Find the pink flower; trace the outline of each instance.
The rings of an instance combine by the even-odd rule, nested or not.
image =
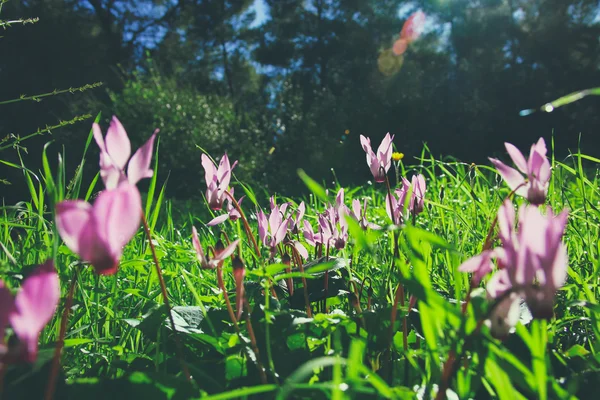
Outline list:
[[[234,252],[239,242],[239,239],[233,241],[226,247],[220,251],[215,251],[216,253],[212,259],[209,259],[205,254],[199,240],[198,233],[195,227],[192,227],[192,243],[196,252],[197,258],[201,265],[201,268],[206,269],[214,269],[227,258],[231,256]]]
[[[387,133],[377,150],[377,154],[374,153],[371,147],[370,138],[360,135],[361,144],[366,154],[366,159],[372,173],[376,182],[381,183],[385,181],[385,176],[391,165],[392,150],[392,143],[394,136]]]
[[[122,182],[127,181],[134,186],[142,178],[149,178],[153,176],[153,172],[150,168],[154,142],[158,129],[153,134],[143,146],[139,148],[131,158],[131,144],[127,134],[124,128],[116,116],[113,116],[105,138],[103,138],[100,126],[96,123],[93,124],[93,132],[94,138],[100,149],[100,160],[101,176],[107,189],[114,189]],[[127,164],[127,177],[125,177],[124,170]]]
[[[298,206],[298,207],[295,214],[292,214],[289,218],[288,228],[293,234],[297,234],[299,231],[300,224],[304,216],[305,212],[305,203],[302,201]]]
[[[406,178],[402,178],[402,187],[395,190],[395,196],[386,196],[386,212],[394,224],[401,224],[404,220],[406,214],[417,215],[423,211],[424,207],[424,200],[426,188],[425,180],[423,175],[420,174],[412,177],[412,181],[410,183]]]
[[[354,217],[357,221],[362,229],[365,230],[368,228],[377,230],[382,228],[379,225],[369,222],[366,217],[367,207],[367,198],[365,197],[363,202],[362,209],[359,199],[353,199],[352,204],[352,209],[349,214]]]
[[[567,222],[568,214],[566,210],[555,216],[550,208],[546,216],[542,215],[536,207],[526,207],[522,206],[520,212],[521,219],[520,224],[520,240],[527,243],[527,250],[524,256],[523,264],[518,264],[524,271],[516,271],[515,276],[511,277],[514,285],[521,285],[524,289],[525,300],[534,318],[551,318],[553,314],[553,304],[555,295],[558,289],[563,286],[566,279],[568,267],[568,256],[566,247],[562,239]]]
[[[516,194],[527,198],[529,202],[535,205],[539,205],[545,202],[546,196],[551,175],[551,169],[550,164],[546,156],[546,147],[544,139],[540,138],[536,144],[531,147],[529,159],[526,161],[522,153],[516,147],[509,143],[505,143],[506,149],[519,171],[506,165],[497,159],[493,158],[489,158],[496,168],[502,177],[507,183],[511,190],[516,190]],[[526,174],[526,179],[521,174],[521,173]]]
[[[236,165],[237,161],[231,166],[227,154],[224,154],[219,163],[218,169],[206,154],[202,154],[202,162],[205,172],[205,179],[207,187],[206,196],[209,206],[213,210],[220,210],[226,197],[225,191],[228,189],[231,177],[231,172]]]
[[[227,213],[216,217],[207,223],[208,226],[214,226],[222,223],[229,219],[229,220],[234,221],[241,217],[240,213],[235,207],[229,195],[225,194],[226,198],[225,200]],[[234,189],[233,187],[229,190],[229,194],[233,197],[234,195]],[[237,200],[238,205],[240,205],[245,197],[246,196],[242,196],[239,200]]]
[[[272,257],[274,255],[277,245],[283,241],[286,235],[289,222],[289,219],[285,215],[289,203],[285,203],[278,207],[275,203],[274,197],[271,197],[271,212],[268,218],[261,209],[258,213],[258,223],[259,237],[264,245],[270,248]]]
[[[5,354],[0,353],[0,362],[16,362],[21,361],[32,362],[36,361],[39,335],[54,314],[60,298],[60,290],[59,279],[51,259],[37,267],[23,282],[21,288],[13,299],[12,295],[0,279],[0,347],[4,346],[4,329],[9,322],[19,342],[15,345],[10,344]]]
[[[500,208],[498,215],[499,237],[502,243],[502,247],[487,251],[466,261],[459,268],[460,272],[474,272],[473,281],[477,285],[482,278],[493,270],[492,258],[496,258],[499,269],[487,283],[488,295],[492,298],[499,298],[511,291],[523,296],[534,318],[550,318],[553,313],[553,303],[556,292],[564,283],[567,275],[568,261],[566,247],[561,239],[566,226],[568,214],[566,210],[555,216],[551,210],[544,216],[536,206],[522,206],[519,211],[519,221],[518,230],[514,228],[515,216],[513,205],[507,200]]]
[[[114,274],[117,270],[123,248],[131,239],[139,228],[142,212],[140,195],[137,187],[127,182],[123,182],[115,189],[102,191],[93,205],[81,200],[67,200],[56,204],[56,222],[59,233],[66,245],[84,261],[91,263],[97,273],[105,275]]]

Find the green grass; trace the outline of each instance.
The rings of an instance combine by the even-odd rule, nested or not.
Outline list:
[[[569,220],[564,239],[569,253],[568,281],[556,296],[555,317],[549,321],[523,321],[504,343],[491,337],[486,326],[480,332],[475,327],[488,306],[485,296],[475,292],[465,315],[460,310],[469,290],[469,276],[456,270],[464,260],[479,253],[499,206],[510,192],[491,166],[436,160],[425,151],[414,165],[400,165],[402,175],[424,174],[428,185],[425,211],[401,229],[391,227],[385,212],[385,185],[345,188],[347,206],[353,198],[369,197],[368,219],[384,227],[381,231],[363,231],[351,224],[351,240],[345,249],[331,253],[350,262],[334,273],[348,291],[366,281],[358,312],[344,292],[327,300],[327,305],[313,303],[314,318],[308,318],[303,307],[292,309],[287,294],[277,286],[290,275],[301,292],[301,278],[318,279],[317,269],[287,274],[278,257],[270,263],[267,249],[262,249],[262,258],[255,254],[239,220],[221,225],[231,239],[240,237],[246,266],[246,293],[252,312],[250,318],[258,346],[260,365],[265,366],[268,382],[261,383],[249,337],[247,320],[241,319],[239,336],[230,322],[214,270],[201,270],[191,243],[191,226],[197,226],[204,247],[217,241],[220,230],[203,224],[213,217],[197,218],[187,207],[165,197],[165,187],[157,187],[158,170],[150,184],[145,210],[167,287],[186,362],[194,381],[187,383],[177,358],[175,338],[168,322],[150,249],[142,228],[125,249],[119,271],[115,276],[99,277],[63,244],[56,232],[52,214],[54,203],[66,198],[93,198],[101,184],[82,189],[82,174],[67,178],[64,173],[65,153],[56,165],[44,156],[43,171],[30,171],[23,165],[11,165],[22,170],[31,193],[30,200],[1,207],[0,230],[0,273],[9,287],[18,288],[25,268],[53,257],[61,279],[63,300],[54,318],[42,333],[39,360],[34,366],[8,366],[4,382],[5,398],[40,398],[46,386],[50,359],[57,339],[64,300],[74,273],[79,273],[61,364],[63,373],[56,398],[138,398],[205,398],[209,399],[266,398],[413,398],[417,391],[423,399],[433,397],[443,380],[444,367],[452,354],[458,361],[447,381],[453,398],[590,398],[600,371],[598,281],[600,242],[600,210],[599,159],[577,153],[561,161],[552,158],[553,173],[547,203],[553,210],[570,209]],[[316,214],[324,209],[327,195],[319,183],[300,173],[314,194],[306,198],[306,218],[314,224]],[[255,196],[261,189],[234,181],[238,197],[244,190],[249,197],[242,206],[256,236]],[[399,309],[389,350],[390,317],[397,283],[401,282],[408,293]],[[235,289],[229,260],[224,265],[226,287],[234,305]],[[403,350],[402,322],[406,316],[408,351]],[[408,309],[408,294],[419,299],[413,310]],[[393,257],[394,240],[399,240],[399,258]],[[333,202],[338,188],[331,187],[327,197]],[[278,298],[267,296],[273,284]],[[366,294],[372,291],[371,308]],[[525,201],[515,197],[515,205]]]

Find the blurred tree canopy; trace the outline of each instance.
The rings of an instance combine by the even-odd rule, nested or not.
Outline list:
[[[112,114],[118,115],[137,146],[157,128],[161,129],[159,162],[162,179],[171,173],[170,195],[185,198],[203,191],[199,146],[217,158],[226,150],[232,159],[240,159],[237,176],[292,195],[304,190],[295,172],[299,167],[318,180],[332,180],[331,167],[342,184],[360,183],[369,178],[358,136],[365,133],[376,143],[389,131],[397,136],[393,143],[411,160],[420,154],[425,141],[434,155],[453,156],[466,162],[487,162],[486,157],[504,153],[503,142],[508,141],[525,150],[540,136],[554,136],[557,156],[576,150],[581,133],[583,150],[590,155],[600,152],[598,98],[590,98],[549,113],[537,112],[523,118],[518,111],[535,107],[573,91],[599,85],[600,77],[600,9],[597,0],[75,0],[11,0],[2,5],[2,19],[39,17],[39,23],[5,29],[0,40],[0,84],[3,100],[102,81],[104,86],[81,94],[52,97],[41,101],[0,105],[0,137],[25,134],[77,115],[102,113],[103,128]],[[52,132],[55,152],[65,148],[73,168],[81,153],[92,121],[88,120]],[[398,57],[391,49],[409,15],[420,9],[427,15],[423,35]],[[36,166],[45,136],[22,143],[29,151],[28,166]],[[0,176],[13,182],[16,189],[3,196],[16,201],[19,179],[2,170]],[[4,150],[1,157],[15,157],[13,150]],[[87,166],[94,171],[96,152]]]

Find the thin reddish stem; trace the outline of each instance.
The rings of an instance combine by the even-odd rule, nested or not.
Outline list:
[[[307,281],[304,275],[304,270],[302,261],[301,257],[296,248],[292,244],[288,244],[291,250],[294,260],[294,262],[299,269],[302,274],[302,278],[304,297],[306,310],[308,318],[312,318],[312,313],[309,299],[308,294]]]
[[[250,318],[251,312],[248,302],[244,298],[244,303],[246,307],[247,312],[246,313],[246,322],[248,333],[254,353],[255,353],[257,366],[262,384],[267,384],[267,378],[264,367],[262,365],[259,355],[259,351],[256,339]]]
[[[75,272],[70,284],[61,319],[61,322],[58,340],[56,344],[48,381],[44,398],[47,400],[53,399],[60,365],[60,358],[64,345],[64,341],[68,321],[69,313],[72,307],[73,298],[75,289],[79,274],[78,270],[79,266],[76,266]]]
[[[142,213],[142,221],[144,228],[144,230],[148,240],[160,285],[163,299],[165,306],[167,309],[168,318],[172,329],[176,345],[176,353],[185,376],[188,381],[192,383],[192,378],[186,363],[185,363],[182,352],[181,343],[176,328],[172,313],[165,282],[162,273],[154,245],[151,236],[151,232],[144,214]]]
[[[239,328],[237,323],[237,319],[234,312],[226,289],[224,283],[222,269],[222,263],[217,264],[217,278],[219,287],[223,293],[226,304],[227,309],[231,320],[235,327],[239,334]]]
[[[241,218],[247,235],[251,240],[256,251],[256,255],[260,258],[261,254],[260,249],[256,240],[252,232],[244,213],[239,204],[235,199],[233,195],[227,190],[225,192],[230,199],[233,205],[239,213]]]

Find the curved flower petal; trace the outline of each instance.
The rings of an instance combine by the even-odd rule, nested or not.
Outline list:
[[[269,223],[266,217],[266,216],[262,210],[259,210],[258,214],[257,215],[258,223],[258,227],[259,237],[261,241],[264,245],[267,245],[267,240]]]
[[[54,314],[60,298],[60,288],[59,279],[51,259],[37,268],[32,274],[25,279],[20,290],[15,297],[14,308],[10,315],[10,323],[15,333],[18,337],[25,345],[25,353],[24,357],[27,361],[31,362],[35,361],[37,354],[38,337],[43,328],[50,320]]]
[[[207,186],[212,182],[217,180],[216,173],[217,175],[217,170],[214,164],[206,154],[202,154],[201,158],[201,162],[205,172],[205,179]]]
[[[481,281],[483,277],[492,271],[493,265],[491,261],[491,257],[493,256],[493,251],[487,250],[478,255],[471,258],[467,260],[460,265],[458,269],[461,272],[469,272],[474,274],[472,280],[474,285],[478,285]]]
[[[134,185],[142,179],[145,178],[149,178],[153,176],[153,171],[150,167],[151,160],[153,152],[154,141],[158,131],[157,129],[153,135],[149,138],[143,146],[139,148],[131,158],[128,165],[127,172],[129,183]]]
[[[196,253],[198,261],[203,265],[207,264],[207,260],[203,251],[203,249],[199,240],[198,233],[195,227],[193,225],[192,228],[192,243]]]
[[[230,214],[224,214],[214,218],[206,224],[208,225],[206,226],[215,226],[224,222],[229,219]]]
[[[123,170],[131,154],[131,144],[125,129],[116,116],[113,116],[105,138],[105,144],[107,153],[108,153],[116,166],[121,170]]]
[[[499,160],[494,158],[488,158],[494,165],[502,177],[506,182],[511,190],[516,190],[516,194],[523,196],[527,196],[527,188],[525,182],[525,178],[516,170],[506,165]]]
[[[107,190],[102,192],[95,201],[93,208],[93,212],[98,228],[98,235],[106,240],[111,249],[119,249],[129,242],[139,228],[141,220],[142,209],[141,198],[137,186],[125,183],[114,190]]]
[[[527,174],[529,169],[528,164],[523,155],[515,146],[510,143],[505,142],[505,147],[509,155],[514,163],[517,167],[523,174]]]
[[[80,253],[80,236],[83,229],[90,222],[92,206],[87,202],[80,200],[67,200],[61,202],[56,205],[56,222],[58,231],[61,237],[69,249],[76,253]]]

